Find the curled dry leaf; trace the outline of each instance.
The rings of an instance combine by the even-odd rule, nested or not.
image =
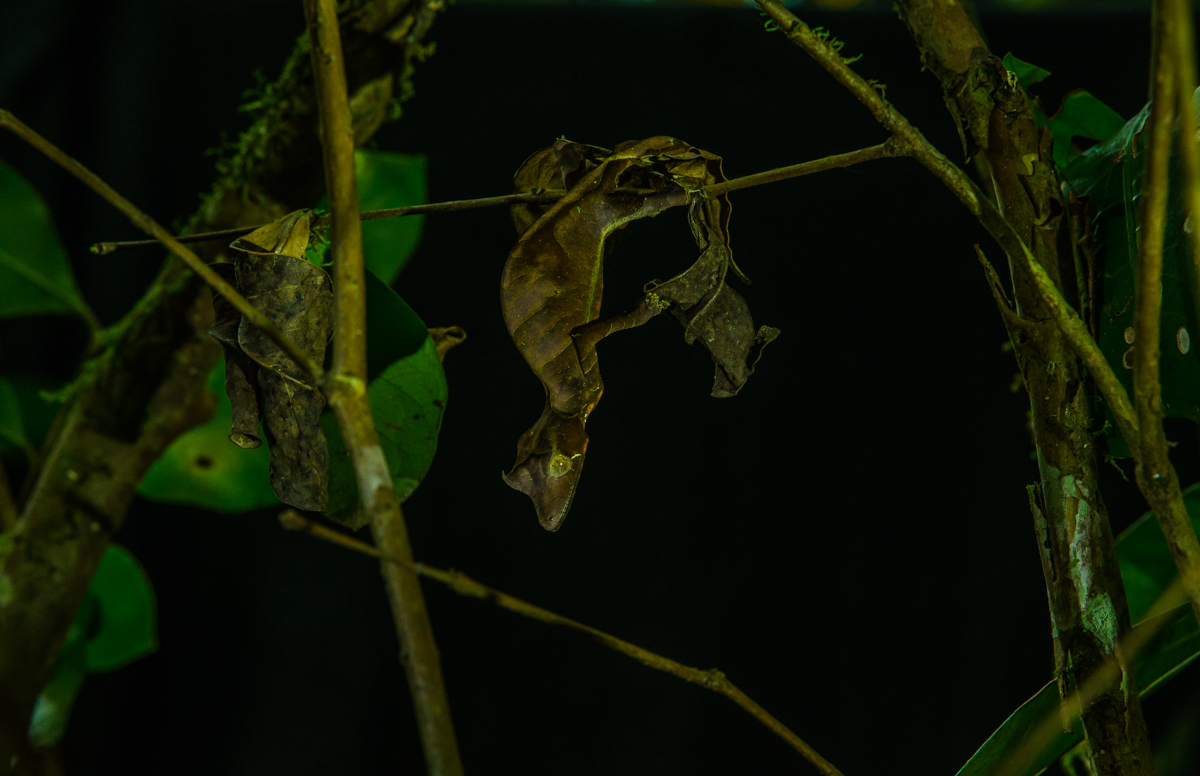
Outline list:
[[[328,477],[328,450],[319,420],[326,399],[301,368],[264,334],[249,323],[224,298],[214,298],[215,324],[209,332],[222,343],[226,354],[226,390],[232,406],[231,441],[244,448],[258,448],[260,419],[265,427],[270,449],[270,482],[279,500],[305,510],[324,510],[327,503]],[[236,241],[230,246],[238,251],[234,262],[213,266],[288,337],[320,364],[332,332],[332,289],[329,274],[302,258],[309,242],[309,211],[296,211]]]
[[[745,301],[724,282],[729,268],[745,280],[730,256],[728,226],[730,206],[727,196],[707,197],[703,187],[725,180],[720,158],[669,136],[623,143],[613,151],[563,140],[530,156],[515,175],[515,191],[562,188],[567,194],[552,205],[518,204],[511,211],[520,238],[508,257],[502,280],[502,306],[506,323],[515,343],[546,389],[547,399],[541,418],[520,438],[516,462],[504,480],[532,498],[543,528],[557,530],[567,515],[578,483],[589,440],[583,426],[603,392],[595,347],[599,341],[615,331],[638,326],[667,308],[684,325],[686,342],[702,341],[717,365],[713,396],[734,396],[749,376],[763,346],[779,333],[768,326],[755,330]],[[603,258],[614,237],[634,221],[679,205],[689,206],[689,223],[702,255],[691,268],[666,282],[652,281],[632,312],[599,322],[603,280]]]
[[[451,349],[461,344],[467,337],[465,330],[457,325],[448,327],[437,327],[428,329],[429,334],[433,341],[440,361],[444,361],[446,353]]]

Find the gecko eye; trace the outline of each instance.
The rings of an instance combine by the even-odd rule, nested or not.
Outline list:
[[[547,468],[548,476],[552,478],[559,478],[571,471],[573,467],[573,462],[571,458],[560,452],[556,452],[552,458]]]

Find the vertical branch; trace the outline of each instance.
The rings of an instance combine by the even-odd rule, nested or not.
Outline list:
[[[362,242],[354,161],[354,143],[339,30],[334,0],[305,0],[322,137],[331,221],[335,308],[333,366],[324,384],[355,468],[363,505],[371,519],[373,533],[381,551],[412,565],[412,554],[401,510],[372,418],[367,392],[365,295]],[[410,569],[386,563],[382,570],[386,580],[429,772],[438,776],[458,776],[462,770],[440,666],[440,661],[418,579]]]
[[[1180,87],[1183,77],[1195,80],[1190,25],[1190,3],[1185,0],[1157,0],[1154,17],[1154,51],[1151,116],[1148,123],[1150,134],[1146,178],[1142,196],[1141,227],[1142,234],[1135,302],[1134,401],[1140,432],[1137,472],[1138,484],[1158,519],[1196,615],[1200,620],[1200,546],[1185,506],[1175,470],[1169,461],[1168,446],[1162,423],[1161,392],[1159,371],[1163,250],[1168,190],[1169,160],[1176,108],[1190,102],[1190,93]],[[1186,190],[1190,205],[1196,200],[1196,139],[1193,132],[1179,135],[1188,176]],[[1183,126],[1194,124],[1189,103],[1180,113],[1188,114]]]

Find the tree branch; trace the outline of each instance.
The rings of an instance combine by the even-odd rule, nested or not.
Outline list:
[[[1061,278],[1075,272],[1074,250],[1064,256],[1059,246],[1070,245],[1070,230],[1063,220],[1065,209],[1048,159],[1048,135],[1039,133],[1024,92],[986,45],[960,4],[951,0],[900,0],[901,15],[919,45],[924,65],[938,77],[969,154],[980,160],[996,195],[995,204],[887,103],[870,82],[855,73],[824,34],[816,35],[775,0],[757,0],[782,31],[852,92],[912,155],[944,183],[1003,247],[1013,268],[1016,310],[1009,306],[982,256],[991,289],[1003,316],[1031,399],[1042,487],[1031,489],[1031,503],[1046,578],[1061,695],[1066,698],[1077,675],[1087,676],[1112,655],[1117,657],[1124,688],[1133,688],[1132,668],[1118,653],[1116,640],[1129,629],[1127,606],[1103,502],[1098,498],[1098,473],[1090,421],[1091,409],[1081,364],[1090,371],[1128,440],[1138,439],[1138,425],[1125,391],[1061,289],[1086,284],[1063,285]],[[1145,774],[1152,768],[1148,739],[1136,693],[1113,690],[1083,715],[1089,751],[1100,773]],[[1095,613],[1101,609],[1112,628],[1097,627]],[[1083,556],[1074,549],[1074,536],[1085,536]]]
[[[1200,620],[1200,547],[1184,502],[1176,473],[1169,460],[1168,447],[1162,423],[1161,390],[1159,371],[1163,250],[1169,182],[1169,160],[1178,98],[1182,113],[1192,114],[1190,92],[1184,100],[1180,94],[1180,71],[1184,58],[1194,57],[1189,33],[1180,34],[1184,26],[1190,24],[1190,4],[1184,0],[1158,0],[1154,20],[1154,48],[1157,58],[1154,68],[1146,175],[1141,200],[1141,242],[1135,298],[1134,396],[1141,434],[1136,473],[1138,484],[1158,519],[1198,620]],[[1180,142],[1195,157],[1195,133],[1180,136]],[[1196,179],[1189,168],[1188,195],[1195,198]]]
[[[26,735],[34,702],[49,676],[57,654],[96,567],[147,469],[180,434],[210,417],[214,401],[204,385],[221,348],[206,332],[212,321],[211,301],[200,280],[181,262],[171,258],[137,306],[103,338],[105,347],[85,364],[31,474],[18,525],[0,541],[0,578],[6,579],[6,605],[0,608],[0,763],[20,775],[37,773]],[[219,165],[220,176],[188,225],[195,232],[270,221],[315,202],[322,191],[307,39],[302,37],[275,83],[266,88],[254,111],[258,117],[240,139],[236,154]],[[355,137],[360,144],[369,138],[387,114],[390,104],[411,94],[412,59],[427,52],[422,42],[443,0],[347,0],[345,43],[348,69],[355,91]],[[206,262],[217,261],[223,248],[200,251]]]
[[[828,776],[841,776],[841,772],[789,729],[736,687],[717,669],[702,670],[684,665],[593,628],[482,584],[455,570],[444,570],[390,555],[355,538],[310,520],[294,510],[287,510],[280,515],[280,523],[289,530],[304,532],[321,539],[400,567],[413,574],[432,579],[450,588],[457,594],[488,601],[509,611],[584,635],[602,645],[632,658],[653,669],[665,672],[718,693],[732,700],[799,752],[822,773]]]
[[[322,135],[331,225],[335,310],[332,368],[325,388],[355,469],[362,501],[378,544],[411,566],[412,554],[401,509],[374,424],[367,393],[366,310],[361,223],[359,215],[354,153],[355,149],[341,45],[334,0],[304,0]],[[435,776],[459,776],[463,773],[438,654],[418,578],[408,570],[385,564],[383,568],[429,773]]]
[[[0,125],[31,145],[90,188],[130,219],[134,226],[151,235],[233,305],[250,323],[260,329],[303,369],[319,385],[322,379],[322,368],[280,331],[265,314],[255,308],[230,284],[172,235],[92,172],[42,137],[6,110],[0,110]]]

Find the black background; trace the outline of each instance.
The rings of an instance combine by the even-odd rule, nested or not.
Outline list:
[[[470,337],[445,363],[451,395],[434,469],[406,507],[415,554],[694,666],[718,668],[846,773],[953,773],[1008,714],[1050,678],[1052,658],[1045,594],[1023,485],[1035,480],[1023,393],[1009,392],[1016,368],[971,246],[1001,255],[958,203],[914,161],[886,160],[733,194],[732,248],[754,285],[740,288],[758,323],[782,328],[744,392],[733,400],[710,399],[711,361],[667,315],[600,347],[606,394],[588,426],[592,444],[574,508],[560,533],[543,532],[528,500],[499,480],[542,405],[542,390],[510,342],[499,313],[498,275],[515,235],[503,209],[427,217],[422,243],[396,287],[430,326],[461,324]],[[420,772],[420,749],[383,587],[373,561],[280,529],[272,513],[225,516],[137,501],[119,538],[145,565],[159,595],[161,651],[131,666],[86,681],[63,748],[69,773],[383,774]],[[440,16],[432,32],[437,55],[419,67],[403,119],[378,133],[379,149],[428,154],[432,201],[505,193],[521,160],[559,136],[601,145],[666,133],[722,155],[734,177],[877,143],[886,137],[859,105],[752,10],[457,5]],[[0,102],[167,224],[192,212],[213,176],[210,149],[248,124],[236,109],[256,67],[273,79],[303,24],[299,1],[5,2],[0,5]],[[430,585],[426,588],[465,764],[470,773],[697,774],[809,772],[798,755],[727,700],[577,638]],[[1011,51],[1054,72],[1040,90],[1050,107],[1070,88],[1085,87],[1128,117],[1146,99],[1147,17],[1001,15],[983,19],[994,51]],[[117,321],[144,291],[162,258],[157,250],[90,256],[90,242],[137,237],[120,215],[7,136],[0,152],[47,197],[87,298],[106,323]],[[937,88],[895,15],[802,13],[810,24],[831,26],[865,75],[888,83],[887,97],[955,161],[962,150]],[[645,280],[675,274],[696,256],[682,212],[639,223],[607,262],[605,315],[631,305]],[[71,376],[85,333],[73,319],[0,321],[0,374]],[[1159,752],[1188,752],[1197,727],[1194,669],[1146,705]],[[1135,489],[1106,465],[1103,482],[1115,531],[1145,509]],[[1183,482],[1199,477],[1195,427],[1171,425]]]

